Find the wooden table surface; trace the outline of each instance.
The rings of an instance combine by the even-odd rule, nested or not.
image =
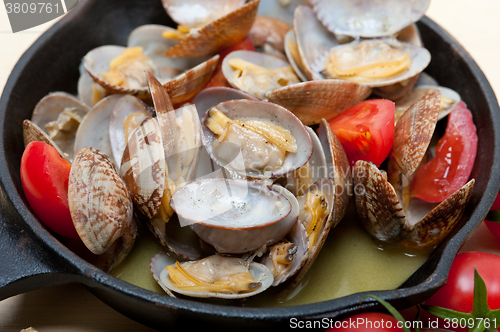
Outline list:
[[[40,331],[154,331],[122,315],[100,301],[79,284],[70,284],[42,289],[18,295],[0,302],[0,330],[5,332],[18,331],[32,325]],[[500,94],[500,21],[498,17],[500,10],[500,0],[432,0],[427,15],[438,23],[460,42],[476,61],[487,77],[497,95]],[[13,67],[21,55],[36,39],[44,31],[55,22],[51,22],[16,34],[11,32],[4,6],[0,6],[0,90],[1,92]],[[500,254],[500,243],[493,238],[483,224],[462,250],[481,250]]]

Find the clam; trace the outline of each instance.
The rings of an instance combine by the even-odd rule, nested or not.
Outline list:
[[[47,134],[47,133],[31,121],[27,119],[23,121],[23,137],[25,148],[31,141],[40,141],[50,145],[55,148],[58,152],[61,158],[68,160],[68,155],[63,152],[57,145]]]
[[[293,277],[293,281],[287,285],[287,289],[291,289],[295,285],[303,278],[315,260],[321,249],[328,235],[330,230],[334,225],[334,211],[335,187],[332,179],[326,178],[322,178],[313,184],[301,195],[296,198],[299,205],[299,213],[298,222],[287,236],[289,242],[283,241],[272,247],[263,261],[275,275],[275,281],[273,287]]]
[[[331,33],[317,20],[316,16],[310,7],[304,6],[300,6],[295,9],[293,25],[295,37],[299,58],[298,66],[303,68],[308,80],[317,79],[322,79],[318,75],[314,73],[312,66],[320,57],[328,53],[333,48],[340,44]]]
[[[258,52],[241,50],[229,53],[224,59],[222,63],[222,71],[224,76],[231,86],[249,93],[261,99],[266,99],[266,92],[285,86],[300,82],[293,69],[287,61],[275,56]]]
[[[320,123],[323,118],[329,120],[348,108],[365,99],[371,94],[371,90],[368,86],[353,82],[343,81],[345,80],[330,79],[332,80],[319,80],[299,83],[279,88],[265,94],[268,100],[284,107],[293,113],[306,125],[312,125]]]
[[[117,172],[115,167],[108,157],[100,151],[91,147],[80,149],[76,155],[72,164],[68,184],[68,203],[72,219],[77,232],[85,245],[92,253],[99,255],[107,251],[113,243],[132,229],[133,217],[133,205],[127,187]]]
[[[172,197],[171,206],[177,214],[192,223],[190,227],[204,241],[215,248],[216,252],[223,253],[242,254],[265,246],[271,245],[282,239],[290,230],[296,221],[298,214],[298,205],[294,195],[282,187],[277,185],[270,187],[262,183],[243,180],[218,178],[216,179],[204,179],[191,182],[177,191]]]
[[[258,179],[277,178],[300,167],[306,163],[312,154],[313,144],[310,136],[304,125],[291,112],[280,106],[269,102],[246,100],[233,100],[218,104],[207,111],[202,120],[202,142],[211,158],[219,165],[241,176]]]
[[[429,5],[430,0],[413,0],[404,2],[396,0],[366,1],[324,0],[311,0],[312,7],[318,18],[333,34],[346,35],[354,37],[366,37],[364,38],[391,36],[406,27],[416,22],[423,16]]]
[[[363,161],[357,161],[353,171],[353,176],[355,187],[355,199],[358,213],[365,228],[374,237],[385,242],[400,242],[407,247],[418,248],[432,247],[438,244],[454,227],[460,220],[471,195],[474,183],[474,178],[464,185],[439,204],[431,204],[408,196],[405,191],[408,187],[413,175],[421,163],[427,151],[432,138],[437,120],[441,102],[440,92],[438,90],[426,95],[413,104],[400,118],[396,125],[393,148],[389,156],[389,160],[387,174],[383,173],[373,164]]]
[[[249,94],[243,91],[227,87],[209,87],[211,88],[206,88],[199,92],[193,100],[193,104],[195,105],[198,112],[199,118],[201,119],[207,110],[212,107],[222,102],[230,100],[241,99],[248,99],[259,100],[254,96]]]
[[[133,202],[140,211],[150,218],[154,217],[160,208],[165,188],[165,157],[158,122],[149,116],[139,127],[134,130],[130,136],[121,162],[120,175],[124,180],[130,193]]]
[[[131,95],[124,95],[116,102],[109,115],[109,129],[110,143],[114,159],[117,165],[121,162],[124,150],[128,141],[128,138],[133,130],[140,125],[141,122],[151,115],[151,114],[147,106],[139,99]]]
[[[253,44],[257,49],[261,49],[267,53],[284,53],[284,42],[286,33],[292,30],[292,26],[279,19],[272,17],[257,15],[256,18],[248,35]]]
[[[419,85],[414,88],[407,94],[403,97],[395,101],[395,118],[396,122],[403,113],[416,101],[421,98],[425,95],[431,93],[436,90],[439,90],[441,95],[441,100],[439,112],[438,117],[438,121],[444,118],[450,113],[453,108],[461,99],[460,95],[455,91],[451,89],[444,87],[440,86],[424,85]]]
[[[326,157],[322,143],[314,130],[310,127],[306,127],[310,135],[313,142],[313,153],[308,162],[296,170],[288,173],[283,177],[277,179],[277,182],[291,192],[296,196],[302,195],[312,184],[320,179],[328,176],[328,167]]]
[[[335,227],[345,215],[352,199],[353,191],[353,183],[351,169],[349,161],[340,141],[324,118],[318,127],[318,136],[323,147],[328,170],[327,176],[332,179],[335,189],[332,191],[334,192],[333,223],[332,227]]]
[[[261,263],[267,266],[273,275],[274,279],[272,286],[278,286],[297,274],[297,273],[304,265],[307,259],[309,251],[309,239],[306,231],[302,223],[296,222],[291,231],[287,234],[286,238],[274,245],[269,247],[268,251],[262,259]]]
[[[322,56],[318,57],[311,66],[312,75],[314,79],[333,78],[339,78],[358,82],[373,87],[387,86],[393,84],[409,79],[417,75],[425,69],[430,61],[430,53],[424,48],[409,44],[400,42],[396,39],[392,38],[382,38],[380,39],[365,40],[359,41],[357,40],[347,44],[336,46]]]
[[[171,57],[197,57],[215,54],[224,49],[236,43],[245,37],[251,29],[256,16],[259,4],[259,0],[252,0],[246,4],[212,21],[210,15],[207,19],[211,22],[195,28],[188,28],[188,33],[174,46],[167,51],[165,55]],[[180,7],[185,8],[189,14],[187,17],[197,17],[191,12],[198,7],[214,5],[205,1],[194,1],[190,3],[182,3]],[[164,6],[169,7],[168,2],[164,2]],[[213,13],[210,8],[206,12]],[[218,16],[220,12],[214,13]],[[179,19],[173,18],[179,22]]]
[[[422,207],[417,205],[411,205],[409,210],[405,211],[393,187],[385,178],[381,171],[374,165],[368,162],[359,160],[354,167],[353,176],[355,186],[364,190],[355,191],[357,211],[366,230],[374,237],[385,242],[395,242],[400,241],[403,245],[413,248],[424,248],[433,247],[440,243],[452,230],[460,220],[470,199],[475,179],[471,180],[441,203],[428,212],[430,206],[424,205],[426,209],[422,211]],[[424,219],[409,218],[413,215],[425,215]]]
[[[293,25],[294,12],[296,7],[303,5],[309,6],[309,0],[274,0],[270,1],[262,1],[259,6],[258,15],[266,16],[275,18],[281,20],[289,25]]]
[[[152,258],[150,265],[153,276],[164,290],[169,294],[174,295],[176,293],[192,297],[212,297],[226,299],[234,299],[243,298],[256,295],[264,291],[271,286],[273,280],[273,276],[267,267],[261,264],[249,261],[236,257],[225,257],[217,255],[212,255],[197,261],[179,262],[163,253],[159,253]]]
[[[88,52],[83,59],[83,66],[94,82],[100,85],[106,92],[96,93],[96,89],[86,87],[88,80],[83,75],[79,84],[79,89],[86,100],[91,100],[92,104],[100,99],[102,94],[124,93],[133,95],[143,100],[149,98],[146,71],[152,72],[162,83],[172,96],[175,103],[182,103],[193,96],[208,82],[218,62],[218,55],[208,59],[204,57],[196,57],[192,59],[180,58],[174,59],[166,57],[161,53],[178,43],[178,39],[164,39],[161,32],[170,31],[170,27],[154,25],[146,25],[135,29],[129,37],[129,43],[128,47],[112,45],[101,46]]]
[[[305,81],[309,80],[308,74],[306,70],[305,66],[301,58],[297,44],[294,31],[290,29],[290,31],[286,33],[284,40],[284,50],[288,61],[301,81]]]
[[[71,161],[73,158],[73,148],[78,127],[90,110],[90,108],[84,104],[77,98],[65,92],[55,92],[47,95],[38,102],[33,112],[31,121],[46,132],[48,137],[67,155],[67,159]]]
[[[114,108],[125,95],[111,95],[98,102],[88,113],[80,124],[76,133],[73,149],[74,153],[75,154],[83,148],[86,147],[93,147],[98,149],[108,156],[114,156],[110,134],[110,116]],[[112,160],[117,167],[120,164],[120,160],[114,160],[114,157]]]

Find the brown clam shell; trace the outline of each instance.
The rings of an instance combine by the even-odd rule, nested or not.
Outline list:
[[[182,57],[191,58],[215,54],[224,49],[236,43],[245,37],[250,30],[254,22],[257,12],[260,0],[253,0],[238,9],[219,19],[202,27],[196,34],[192,34],[182,40],[166,52],[164,56],[177,57]]]
[[[268,92],[266,96],[268,100],[286,108],[296,115],[305,125],[312,125],[320,123],[323,117],[328,121],[348,108],[365,99],[370,95],[372,89],[365,85],[341,80],[332,79],[330,80],[318,80],[299,83],[284,87]]]
[[[257,47],[261,48],[267,44],[271,46],[276,50],[284,53],[284,46],[285,36],[287,32],[293,29],[290,25],[283,21],[279,19],[267,16],[257,15],[250,31],[249,32],[248,36],[256,48]]]
[[[37,125],[31,121],[26,118],[23,122],[23,133],[24,145],[27,146],[30,142],[35,141],[40,141],[50,145],[55,148],[58,152],[61,158],[68,160],[68,155],[64,153],[50,137]]]
[[[345,215],[352,199],[352,193],[353,183],[351,169],[349,161],[341,143],[325,119],[322,119],[318,131],[318,135],[323,146],[327,163],[331,165],[331,169],[328,170],[328,176],[333,180],[335,187],[335,194],[333,214],[333,222],[332,226],[335,227]]]
[[[210,80],[219,60],[219,55],[215,55],[214,57],[198,65],[164,84],[164,87],[170,97],[173,104],[179,104],[187,101],[194,97],[205,85]]]
[[[430,212],[410,230],[405,235],[402,243],[406,246],[412,248],[420,248],[433,247],[442,241],[452,230],[461,219],[471,196],[475,181],[476,180],[472,179],[462,187],[437,206]]]
[[[402,234],[406,231],[407,225],[407,221],[405,212],[392,185],[387,181],[381,171],[372,163],[358,159],[353,170],[354,190],[356,206],[357,211],[363,225],[369,234],[382,241],[387,242],[395,242],[400,240]]]
[[[162,199],[165,186],[165,159],[159,124],[155,119],[149,117],[140,124],[141,125],[132,132],[122,158],[121,165],[120,174],[128,187],[132,200],[139,210],[151,219],[158,212]]]
[[[72,219],[78,234],[87,248],[94,254],[103,254],[117,240],[125,234],[131,226],[133,215],[133,206],[129,193],[125,184],[118,174],[113,164],[109,158],[97,149],[91,147],[87,147],[80,150],[74,159],[69,176],[68,189],[68,202]]]
[[[434,132],[438,117],[440,107],[441,97],[439,90],[437,90],[432,93],[426,95],[413,104],[400,118],[395,127],[393,146],[390,157],[395,162],[396,166],[405,176],[410,177],[418,167],[428,147]]]

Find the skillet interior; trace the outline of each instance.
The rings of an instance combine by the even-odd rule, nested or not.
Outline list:
[[[281,308],[235,308],[176,299],[150,292],[114,278],[81,259],[70,251],[42,227],[28,206],[22,191],[19,172],[20,160],[23,149],[22,120],[29,118],[37,101],[51,91],[65,91],[75,94],[80,60],[92,48],[106,44],[124,45],[132,28],[148,23],[168,25],[172,23],[158,0],[123,0],[119,2],[108,0],[88,0],[83,2],[47,32],[25,53],[12,72],[0,101],[0,157],[1,203],[0,244],[4,253],[15,252],[0,259],[5,270],[0,273],[0,299],[38,288],[70,282],[82,282],[99,298],[127,316],[144,324],[161,330],[178,326],[185,328],[208,323],[222,324],[229,329],[268,329],[289,326],[290,317],[318,319],[325,317],[339,317],[379,306],[371,300],[360,301],[364,294],[356,294],[335,300],[300,306]],[[500,185],[499,146],[500,111],[494,94],[485,77],[471,58],[456,41],[429,19],[425,18],[418,24],[426,46],[432,54],[431,65],[425,70],[442,84],[459,92],[473,113],[479,137],[478,152],[472,175],[476,180],[473,196],[462,221],[463,226],[438,247],[428,261],[398,290],[373,292],[398,307],[403,308],[419,303],[444,284],[453,258],[462,243],[484,217],[492,203]]]

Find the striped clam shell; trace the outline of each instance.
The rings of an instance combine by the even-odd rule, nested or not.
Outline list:
[[[86,147],[79,151],[74,159],[69,177],[68,188],[68,200],[71,216],[76,229],[85,246],[94,254],[103,254],[118,239],[124,235],[130,228],[133,218],[133,207],[131,199],[125,184],[118,174],[111,160],[103,153],[93,147]]]
[[[151,218],[156,214],[160,206],[165,186],[165,158],[159,124],[153,117],[148,117],[134,130],[130,136],[122,158],[120,173],[130,191],[131,198],[138,209],[142,211],[145,215]]]

